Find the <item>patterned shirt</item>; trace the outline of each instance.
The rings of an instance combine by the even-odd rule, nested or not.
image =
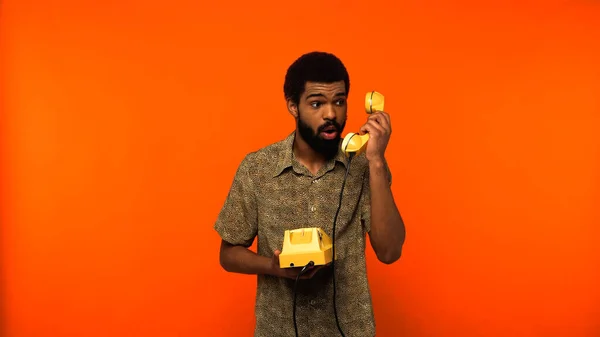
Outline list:
[[[306,227],[320,227],[332,238],[333,219],[338,206],[340,191],[348,163],[345,155],[340,150],[337,156],[328,162],[314,175],[295,159],[292,149],[295,132],[291,133],[287,138],[246,155],[239,166],[225,202],[214,227],[222,239],[232,244],[250,247],[257,237],[257,254],[271,258],[275,250],[281,250],[285,230]],[[365,260],[366,235],[370,228],[370,208],[369,167],[365,155],[361,154],[353,158],[342,198],[342,206],[338,215],[335,239],[335,260],[337,311],[341,329],[347,337],[357,336],[364,337],[375,335],[375,325]],[[332,267],[326,267],[317,272],[311,279],[300,280],[297,288],[296,321],[300,336],[339,336],[333,309]],[[254,337],[276,337],[295,336],[293,320],[293,293],[295,280],[267,275],[257,275],[257,287],[255,305],[256,323]],[[391,174],[386,164],[390,184]]]

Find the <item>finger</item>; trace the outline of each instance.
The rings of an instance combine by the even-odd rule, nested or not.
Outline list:
[[[287,271],[290,273],[286,274],[286,277],[290,279],[295,280],[297,279],[297,273],[294,273],[290,271]]]
[[[389,126],[390,125],[391,127],[391,119],[390,114],[384,111],[382,111],[381,114],[387,122]]]
[[[390,114],[384,111],[377,110],[379,111],[376,112],[372,114],[375,115],[379,115],[386,119],[389,123],[390,119]]]
[[[296,279],[299,273],[299,270],[296,270],[296,268],[285,268],[285,276],[288,278],[292,279]]]
[[[306,271],[304,275],[300,278],[307,279],[312,278],[315,273],[318,272],[319,269],[321,269],[321,266],[320,266],[312,268],[310,271]]]
[[[390,128],[389,118],[387,117],[386,117],[385,113],[381,112],[369,116],[368,121],[375,121],[382,126],[385,130],[389,130]]]
[[[385,130],[382,125],[373,120],[370,120],[360,128],[360,133],[367,132],[371,134],[371,135],[375,135],[384,134]]]
[[[391,119],[391,118],[389,114],[385,112],[381,112],[381,114],[383,118],[385,121],[385,127],[391,135],[392,130]]]
[[[275,250],[273,255],[272,258],[273,261],[278,264],[279,262],[279,260],[280,250]]]
[[[359,134],[372,133],[370,134],[377,133],[379,129],[374,126],[378,123],[371,121],[373,120],[370,120],[368,121],[360,127],[359,132]]]
[[[312,278],[322,267],[323,266],[316,266],[318,267],[315,267],[310,271],[307,273],[308,278]]]

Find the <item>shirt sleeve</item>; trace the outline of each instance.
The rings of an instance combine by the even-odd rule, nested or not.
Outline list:
[[[216,221],[214,228],[223,240],[234,245],[239,245],[247,247],[251,246],[257,234],[258,227],[257,222],[257,205],[255,195],[254,185],[249,172],[249,167],[251,163],[247,155],[239,166],[235,175],[226,199]]]
[[[371,201],[370,178],[370,173],[368,164],[367,164],[364,175],[363,180],[363,184],[361,202],[361,220],[364,230],[367,234],[371,229]],[[392,180],[392,176],[391,171],[388,165],[387,161],[385,161],[384,164],[387,174],[389,185],[391,188]]]

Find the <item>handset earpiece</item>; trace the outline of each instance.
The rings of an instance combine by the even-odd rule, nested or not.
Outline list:
[[[349,156],[352,155],[359,155],[366,149],[366,145],[369,139],[369,135],[367,132],[363,135],[356,133],[348,133],[343,140],[341,148],[342,152]],[[384,97],[381,93],[374,91],[366,93],[365,99],[365,109],[367,114],[371,114],[377,111],[384,111]]]
[[[384,97],[381,93],[374,91],[367,93],[365,99],[365,109],[367,114],[371,114],[377,111],[384,111]]]

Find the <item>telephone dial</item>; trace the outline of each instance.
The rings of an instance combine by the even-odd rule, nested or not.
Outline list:
[[[329,264],[333,258],[333,247],[334,241],[320,228],[313,227],[311,228],[302,228],[285,231],[282,250],[279,256],[280,268],[304,267],[310,264],[316,266]],[[341,145],[341,149],[343,153],[349,156],[359,155],[365,150],[369,139],[369,134],[348,133],[344,138]],[[365,109],[367,114],[371,114],[377,111],[384,111],[384,96],[378,92],[373,91],[367,93],[365,97]],[[334,221],[334,231],[335,229],[335,219]],[[335,218],[337,218],[337,212]]]

